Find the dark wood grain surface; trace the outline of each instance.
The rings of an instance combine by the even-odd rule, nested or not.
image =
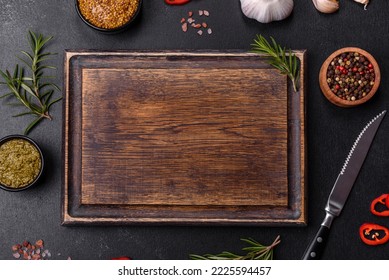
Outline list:
[[[190,222],[273,223],[283,222],[304,223],[304,140],[301,147],[299,139],[304,138],[303,93],[290,93],[287,78],[268,65],[262,57],[241,53],[115,53],[68,52],[66,67],[68,88],[67,92],[65,153],[65,172],[64,223],[84,222],[76,219],[88,216],[89,222],[108,222],[102,218],[121,223],[142,222],[165,222],[186,223]],[[296,205],[291,205],[291,200],[297,200]]]

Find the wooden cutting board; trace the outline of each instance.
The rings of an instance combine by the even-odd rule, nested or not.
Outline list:
[[[305,52],[295,52],[301,61],[301,91],[294,94],[288,79],[266,63],[264,57],[246,53],[118,52],[67,51],[65,57],[64,147],[63,224],[203,224],[305,224],[305,133],[304,74]]]

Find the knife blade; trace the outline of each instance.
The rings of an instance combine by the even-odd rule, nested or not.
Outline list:
[[[326,215],[317,233],[307,248],[302,258],[304,260],[311,260],[320,259],[325,247],[328,238],[331,225],[334,219],[339,216],[346,202],[350,192],[354,184],[372,143],[376,133],[387,111],[385,110],[372,119],[362,130],[356,139],[351,149],[336,180],[328,199],[325,209]]]

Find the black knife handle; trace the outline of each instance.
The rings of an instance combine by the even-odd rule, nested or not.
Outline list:
[[[330,229],[328,227],[321,225],[321,226],[318,231],[314,238],[311,242],[309,246],[307,248],[302,258],[304,260],[316,260],[320,259],[324,250],[329,234]]]

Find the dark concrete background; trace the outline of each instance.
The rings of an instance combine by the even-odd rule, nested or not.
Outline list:
[[[63,74],[63,49],[136,50],[163,50],[202,49],[225,50],[233,49],[248,50],[256,33],[275,37],[279,43],[293,49],[308,49],[307,112],[308,150],[308,211],[309,225],[305,227],[248,227],[186,226],[66,227],[60,226],[61,194],[61,178],[62,104],[55,105],[52,110],[54,120],[42,123],[29,135],[41,145],[48,164],[43,179],[39,185],[27,191],[18,193],[0,192],[0,259],[12,259],[11,245],[27,239],[32,242],[42,238],[53,255],[52,259],[109,259],[114,256],[127,255],[135,259],[188,259],[189,254],[217,253],[225,250],[239,252],[242,245],[240,238],[251,237],[263,243],[270,243],[279,234],[283,240],[274,253],[276,259],[299,259],[324,217],[323,209],[329,193],[348,152],[355,138],[366,122],[384,109],[388,109],[389,97],[387,93],[389,86],[388,72],[389,62],[389,1],[372,0],[366,11],[358,4],[351,0],[341,1],[341,8],[337,14],[327,15],[318,13],[310,0],[295,0],[294,12],[287,20],[269,24],[262,24],[244,17],[238,0],[193,0],[190,4],[179,7],[166,6],[162,0],[144,0],[141,15],[135,25],[126,32],[115,35],[105,35],[97,33],[85,25],[76,14],[73,0],[16,0],[10,1],[0,0],[0,69],[12,69],[17,61],[16,56],[20,50],[26,50],[28,46],[26,36],[28,30],[55,37],[48,50],[59,53],[51,63],[58,67],[56,82],[62,86]],[[370,200],[381,194],[389,191],[389,144],[389,120],[385,119],[382,125],[342,214],[334,223],[324,259],[387,259],[389,255],[389,244],[378,247],[368,247],[359,240],[358,233],[359,226],[365,222],[376,222],[389,227],[389,218],[376,218],[369,213]],[[337,49],[347,46],[361,47],[374,55],[381,67],[382,81],[378,94],[369,102],[356,108],[346,109],[337,107],[328,102],[320,92],[317,76],[321,65],[328,55]],[[193,32],[182,33],[179,21],[191,10],[195,11],[206,8],[212,14],[207,20],[213,31],[212,36],[199,36]],[[19,109],[5,106],[1,100],[0,107],[0,137],[22,132],[28,122],[27,118],[11,118]]]

